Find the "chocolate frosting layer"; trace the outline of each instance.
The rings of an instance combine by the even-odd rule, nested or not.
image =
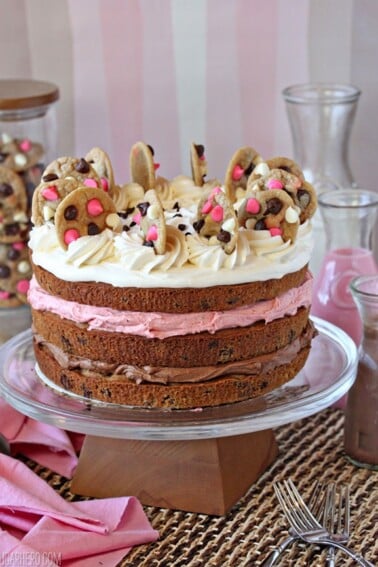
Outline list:
[[[268,373],[282,365],[290,363],[304,347],[308,346],[317,332],[310,321],[302,334],[290,344],[272,353],[259,356],[252,359],[212,366],[194,367],[188,368],[172,367],[135,366],[124,364],[110,364],[70,355],[64,352],[53,344],[47,342],[39,335],[35,337],[36,341],[46,347],[62,368],[80,370],[85,375],[99,374],[110,381],[121,376],[134,380],[137,384],[142,383],[170,384],[179,383],[196,383],[210,381],[216,378],[239,375],[255,375]]]

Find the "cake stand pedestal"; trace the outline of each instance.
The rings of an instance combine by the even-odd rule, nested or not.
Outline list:
[[[81,495],[101,497],[108,497],[132,494],[139,498],[142,504],[214,515],[225,515],[274,460],[279,452],[272,429],[235,436],[179,441],[151,441],[115,439],[87,436],[82,449],[78,466],[71,484],[71,491]]]
[[[104,497],[136,495],[143,504],[195,512],[219,515],[225,514],[274,460],[278,453],[273,428],[311,415],[334,403],[348,391],[355,378],[358,359],[356,345],[342,330],[314,316],[313,320],[318,331],[304,369],[291,381],[270,393],[255,399],[219,407],[190,410],[168,410],[133,408],[100,402],[69,394],[45,378],[36,367],[30,330],[19,334],[0,348],[0,395],[17,410],[34,419],[68,430],[87,434],[72,485],[72,491],[81,495]]]

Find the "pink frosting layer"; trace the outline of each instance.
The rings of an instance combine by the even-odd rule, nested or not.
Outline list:
[[[262,301],[243,307],[226,311],[182,314],[172,314],[153,312],[118,311],[108,308],[84,305],[52,296],[44,291],[33,277],[28,294],[28,299],[33,309],[41,311],[49,311],[63,318],[79,323],[87,324],[89,330],[95,329],[99,330],[143,336],[149,338],[158,338],[162,339],[167,337],[198,333],[206,331],[212,333],[225,328],[244,327],[261,320],[269,322],[287,315],[294,315],[301,306],[307,307],[311,306],[312,286],[312,279],[309,275],[305,282],[298,288],[294,288],[274,299]]]

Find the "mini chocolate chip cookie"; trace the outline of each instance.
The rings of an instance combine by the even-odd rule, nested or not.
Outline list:
[[[266,174],[256,179],[250,178],[247,185],[247,193],[258,190],[266,190],[279,189],[283,190],[290,195],[294,203],[300,209],[300,222],[302,223],[313,216],[317,206],[317,199],[315,190],[312,185],[288,171],[281,169],[272,169]]]
[[[44,153],[43,146],[26,138],[12,138],[9,136],[0,136],[0,164],[16,172],[23,172],[38,163],[41,159]]]
[[[29,284],[32,274],[32,270],[29,258],[28,248],[26,242],[19,241],[9,244],[0,243],[0,307],[4,308],[11,307],[16,307],[27,302],[27,292],[29,288]]]
[[[32,213],[31,218],[32,222],[35,226],[39,226],[49,221],[54,222],[56,210],[62,200],[71,192],[82,186],[82,185],[76,178],[64,178],[62,179],[57,179],[53,181],[40,183],[34,192],[32,203]]]
[[[155,188],[156,182],[156,178],[155,171],[158,165],[154,161],[154,151],[152,147],[142,142],[137,142],[132,146],[130,154],[130,169],[132,181],[142,186],[146,191]]]
[[[198,208],[197,219],[193,224],[195,231],[202,236],[210,240],[214,238],[220,243],[227,254],[231,254],[237,244],[238,228],[238,221],[234,210],[226,195],[220,187],[214,187],[200,202]]]
[[[20,176],[16,173],[6,167],[0,166],[0,242],[7,243],[12,243],[25,238],[27,234],[29,226],[29,221],[27,213],[27,195],[25,186]]]
[[[61,201],[56,210],[55,217],[55,223],[58,239],[61,246],[66,250],[70,243],[83,236],[92,236],[100,233],[107,228],[109,228],[117,232],[121,231],[121,222],[119,217],[116,212],[116,208],[114,203],[110,196],[101,189],[83,186],[71,192]]]
[[[74,179],[84,186],[95,188],[102,188],[101,181],[99,176],[92,165],[87,162],[84,158],[61,157],[49,164],[43,172],[41,182],[49,182],[65,178]]]
[[[281,236],[284,241],[289,241],[294,242],[297,234],[299,223],[299,214],[292,199],[286,192],[279,189],[273,189],[268,191],[256,191],[249,194],[242,203],[239,209],[238,214],[239,225],[250,229],[259,230],[268,230],[272,236]]]
[[[205,147],[201,144],[196,144],[193,142],[190,147],[190,156],[191,170],[194,183],[196,186],[200,187],[204,185],[207,172],[207,161],[205,155]]]
[[[166,250],[166,226],[164,212],[156,191],[152,189],[146,192],[144,196],[144,201],[137,204],[136,209],[137,211],[133,218],[133,221],[140,226],[144,237],[144,242],[146,246],[152,246],[157,254],[164,254]]]
[[[266,162],[270,170],[276,169],[280,169],[286,171],[291,174],[297,177],[303,181],[304,177],[303,173],[301,169],[297,163],[291,159],[284,157],[279,156],[267,159]]]
[[[101,186],[105,191],[109,192],[109,195],[112,196],[115,183],[114,178],[114,174],[112,164],[110,159],[108,155],[105,151],[98,147],[94,147],[86,154],[85,159],[95,170],[100,179]]]
[[[231,203],[235,202],[237,198],[237,190],[240,189],[245,190],[247,186],[247,180],[258,163],[262,161],[261,157],[255,149],[251,147],[242,147],[235,152],[230,161],[226,171],[225,179],[225,183],[226,194]]]

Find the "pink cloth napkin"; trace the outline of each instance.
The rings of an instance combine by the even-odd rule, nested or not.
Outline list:
[[[109,498],[77,502],[67,502],[60,496],[45,482],[19,461],[4,455],[0,455],[0,567],[8,565],[41,565],[48,567],[92,567],[97,566],[108,567],[115,566],[130,550],[133,546],[155,541],[158,537],[158,532],[153,530],[138,500],[134,497]]]
[[[8,441],[13,455],[20,453],[30,458],[67,478],[71,478],[78,462],[77,451],[81,446],[83,436],[78,434],[71,434],[54,426],[42,423],[25,416],[17,411],[3,400],[0,398],[0,432]]]

